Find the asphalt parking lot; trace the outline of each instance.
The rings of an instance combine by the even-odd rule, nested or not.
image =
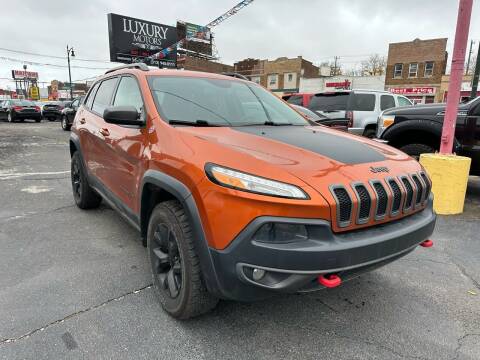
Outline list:
[[[290,295],[256,303],[221,302],[213,312],[199,318],[182,322],[172,319],[163,312],[152,291],[146,250],[140,243],[138,234],[119,216],[105,205],[94,211],[81,211],[74,205],[70,185],[68,141],[69,133],[62,131],[58,122],[0,124],[0,359],[151,359],[480,359],[480,178],[470,178],[465,213],[460,216],[440,217],[433,238],[436,245],[430,249],[420,248],[398,261],[334,289],[303,295]]]

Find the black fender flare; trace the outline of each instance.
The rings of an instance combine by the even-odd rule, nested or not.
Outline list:
[[[187,186],[175,178],[160,171],[150,169],[145,172],[142,180],[140,198],[140,222],[142,233],[148,225],[148,221],[145,214],[146,210],[142,204],[143,193],[146,186],[151,184],[173,195],[182,205],[190,221],[196,253],[199,258],[204,281],[208,291],[221,298],[221,293],[219,287],[218,277],[215,270],[214,264],[205,234],[197,206],[191,192]]]
[[[69,144],[70,152],[70,156],[72,156],[74,152],[74,148],[81,153],[80,142],[80,140],[77,134],[73,132],[71,132],[70,135]]]
[[[440,146],[440,142],[442,134],[443,123],[431,120],[419,119],[413,119],[411,120],[405,120],[398,123],[392,125],[385,130],[381,137],[384,140],[391,142],[391,140],[399,136],[406,131],[415,130],[426,132],[431,134],[438,138],[439,140],[438,146]],[[454,138],[454,152],[459,152],[457,151],[461,145],[457,138]]]

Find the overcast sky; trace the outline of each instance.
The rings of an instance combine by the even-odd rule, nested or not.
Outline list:
[[[417,37],[423,39],[445,37],[449,38],[448,49],[451,55],[458,4],[456,0],[256,0],[237,14],[213,29],[220,60],[228,64],[247,57],[274,59],[281,56],[293,57],[300,55],[316,63],[340,56],[340,63],[347,68],[356,67],[369,54],[378,53],[386,56],[389,42],[410,41]],[[74,46],[78,59],[100,59],[106,62],[88,62],[74,60],[72,65],[99,68],[108,68],[109,51],[108,46],[107,13],[111,12],[175,26],[177,19],[204,25],[234,5],[239,0],[138,0],[130,1],[108,0],[86,0],[78,1],[56,0],[3,0],[0,12],[1,48],[60,56],[65,56],[67,44]],[[6,58],[42,63],[65,65],[67,60],[26,55],[0,50],[0,86],[4,88],[9,84],[12,89],[14,84],[5,79],[11,77],[11,69],[22,69],[22,63],[4,59]],[[28,70],[39,71],[40,81],[68,80],[68,69],[48,66],[28,65]],[[480,1],[475,1],[470,29],[470,38],[480,41]],[[73,67],[72,79],[77,80],[101,74],[103,70],[83,69]]]

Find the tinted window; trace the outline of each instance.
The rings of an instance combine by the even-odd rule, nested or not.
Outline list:
[[[117,80],[117,78],[112,78],[101,82],[101,83],[95,96],[95,98],[92,106],[92,110],[103,116],[104,109],[109,106],[110,102]]]
[[[397,98],[398,100],[398,105],[401,106],[411,106],[412,104],[409,99],[408,99],[404,97],[399,97]]]
[[[142,112],[143,108],[143,103],[140,90],[136,81],[133,77],[122,77],[116,93],[115,98],[113,104],[115,106],[133,106],[138,110],[136,111]]]
[[[35,105],[32,101],[24,100],[13,100],[12,103],[12,105],[17,106],[35,106]]]
[[[384,110],[395,107],[395,101],[393,96],[391,95],[381,95],[381,99],[380,104],[381,110]]]
[[[373,111],[375,108],[375,95],[373,94],[360,94],[356,93],[351,97],[349,105],[349,110],[354,111]]]
[[[148,81],[158,110],[164,119],[169,121],[176,120],[192,122],[203,120],[213,124],[226,126],[231,125],[240,125],[263,124],[268,121],[279,123],[288,123],[298,125],[307,125],[306,121],[302,116],[285,104],[278,98],[258,85],[237,81],[202,78],[180,77],[152,76]]]
[[[291,104],[299,105],[303,105],[303,96],[299,95],[291,95],[286,101]]]
[[[312,97],[309,104],[308,108],[315,111],[325,111],[346,110],[349,97],[350,93],[334,93],[330,94],[318,94]]]
[[[94,85],[87,98],[85,102],[85,106],[90,109],[92,105],[94,97],[99,85],[99,83],[98,83]]]

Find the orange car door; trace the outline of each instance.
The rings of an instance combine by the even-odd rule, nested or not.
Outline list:
[[[134,212],[138,212],[138,205],[136,200],[138,192],[138,187],[141,182],[140,179],[142,164],[142,160],[145,148],[146,131],[145,126],[123,126],[115,124],[109,124],[105,123],[104,126],[108,133],[105,137],[105,141],[107,146],[109,166],[109,180],[110,188],[116,196]],[[138,82],[134,76],[122,76],[119,83],[112,102],[112,106],[132,106],[136,108],[140,117],[145,117],[144,104]]]

